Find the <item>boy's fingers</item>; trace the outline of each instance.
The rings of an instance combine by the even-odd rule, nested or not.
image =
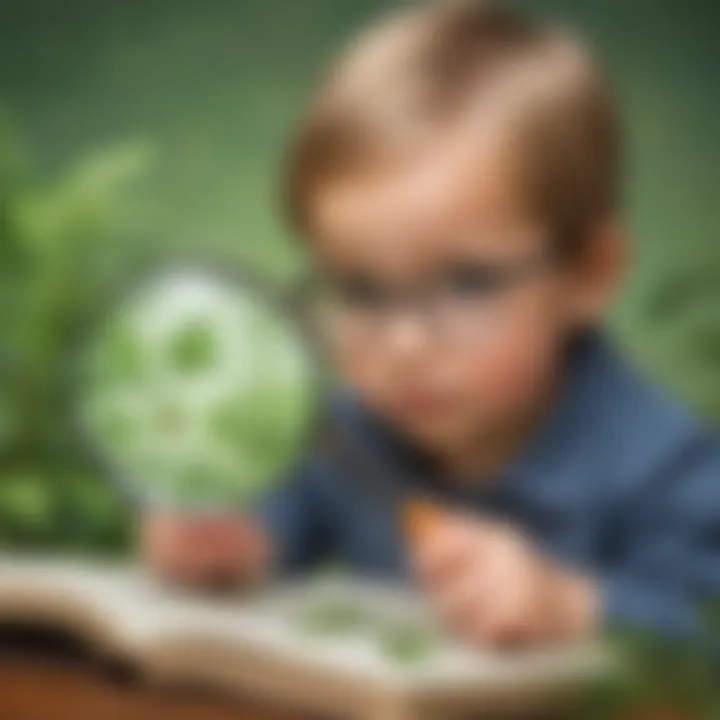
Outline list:
[[[511,641],[513,637],[522,634],[524,599],[519,585],[513,582],[512,573],[503,568],[493,567],[492,563],[475,564],[441,587],[436,588],[435,595],[441,613],[462,636],[483,644],[493,644],[499,641]]]
[[[177,517],[167,514],[149,518],[144,521],[141,530],[141,537],[143,549],[149,563],[160,576],[172,582],[187,584],[195,584],[216,576],[239,576],[261,570],[266,554],[262,534],[253,524],[237,518],[191,518]]]
[[[436,588],[435,597],[442,615],[455,623],[464,621],[483,611],[488,604],[493,589],[489,579],[480,566],[474,566],[461,573],[447,583]]]
[[[240,577],[246,570],[236,551],[234,555],[221,553],[216,549],[196,544],[190,547],[186,546],[179,550],[162,565],[160,574],[171,581],[183,584],[202,584],[215,578],[221,578]]]
[[[461,544],[456,541],[452,536],[443,532],[435,535],[432,540],[424,543],[415,549],[413,560],[413,566],[419,578],[423,583],[431,585],[439,585],[451,581],[453,577],[460,573],[468,562],[467,553]]]
[[[523,568],[518,568],[515,573],[498,585],[503,589],[493,597],[493,601],[488,604],[487,612],[478,618],[478,634],[493,644],[507,646],[542,642],[547,639],[549,633],[548,620],[542,592],[540,569],[529,564]]]
[[[544,627],[535,613],[529,608],[511,604],[505,607],[498,605],[491,605],[486,614],[477,616],[476,635],[483,643],[504,647],[511,647],[541,641],[544,635]]]
[[[442,526],[447,516],[446,512],[435,504],[422,499],[415,499],[404,502],[400,509],[400,517],[403,530],[407,539],[412,543],[420,541]]]
[[[234,519],[225,521],[219,521],[204,526],[198,539],[208,548],[215,549],[223,554],[235,554],[245,546],[255,544],[259,532],[250,522],[240,519]]]
[[[414,566],[418,574],[423,581],[431,584],[444,583],[458,574],[470,563],[476,564],[482,561],[479,555],[482,549],[478,530],[461,521],[448,521],[422,541],[417,542],[413,549],[414,561]]]

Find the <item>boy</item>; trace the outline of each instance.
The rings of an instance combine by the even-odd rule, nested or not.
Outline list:
[[[195,581],[222,572],[249,581],[276,571],[298,571],[333,555],[358,570],[401,575],[408,569],[450,624],[467,639],[483,644],[528,644],[580,638],[614,622],[638,624],[667,633],[691,633],[699,605],[720,590],[720,559],[713,556],[720,538],[720,453],[708,433],[624,366],[594,329],[614,288],[622,263],[622,233],[617,216],[618,142],[612,106],[597,70],[581,45],[566,34],[486,3],[468,0],[405,9],[361,38],[338,64],[314,102],[290,154],[287,193],[290,214],[317,266],[327,346],[350,393],[338,411],[364,441],[388,449],[407,471],[424,473],[448,505],[443,520],[406,547],[391,519],[344,477],[345,470],[328,457],[314,458],[255,519],[192,523],[165,516],[147,519],[142,537],[148,560],[169,576]]]

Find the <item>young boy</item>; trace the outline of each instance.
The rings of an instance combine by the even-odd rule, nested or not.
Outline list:
[[[341,59],[314,102],[289,156],[288,205],[318,270],[325,339],[349,392],[336,409],[364,442],[389,452],[408,474],[420,473],[447,502],[444,518],[412,542],[405,542],[393,519],[344,476],[348,471],[329,457],[316,457],[275,497],[269,498],[258,518],[193,523],[162,515],[146,519],[142,540],[149,561],[169,576],[197,581],[221,572],[247,580],[308,567],[333,556],[357,570],[400,576],[409,570],[453,629],[480,644],[527,644],[579,638],[613,622],[640,624],[665,633],[692,633],[700,606],[720,589],[720,453],[710,435],[674,404],[639,380],[611,351],[596,328],[623,263],[622,231],[617,215],[618,141],[611,103],[597,71],[582,45],[566,34],[487,3],[469,0],[407,8],[365,34]]]

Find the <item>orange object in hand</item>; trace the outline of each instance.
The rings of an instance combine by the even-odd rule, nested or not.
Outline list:
[[[404,500],[400,509],[402,527],[406,537],[411,543],[424,539],[435,530],[439,528],[444,521],[445,512],[434,504],[428,501],[419,499]]]

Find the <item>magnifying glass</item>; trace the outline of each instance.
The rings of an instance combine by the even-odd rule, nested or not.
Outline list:
[[[248,505],[282,480],[301,459],[315,426],[320,392],[318,366],[310,344],[279,293],[248,274],[229,276],[203,267],[172,267],[134,286],[97,325],[85,349],[80,396],[79,417],[86,445],[112,478],[139,504],[177,510],[215,510]]]
[[[376,448],[370,446],[342,416],[329,419],[325,411],[328,382],[307,311],[309,307],[248,272],[225,273],[198,266],[171,267],[133,286],[98,324],[85,349],[79,409],[85,443],[108,473],[139,506],[195,513],[234,510],[249,507],[289,477],[321,437],[323,451],[334,457],[344,478],[359,485],[377,501],[398,512],[411,536],[425,530],[435,515],[423,493],[413,492],[414,478],[402,478],[399,469]]]

